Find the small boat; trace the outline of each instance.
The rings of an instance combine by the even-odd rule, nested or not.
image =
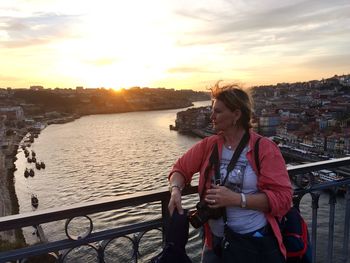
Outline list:
[[[31,163],[32,161],[32,160],[29,156],[27,159],[28,163]]]
[[[42,169],[45,169],[46,166],[45,163],[41,161],[40,164]]]
[[[34,177],[35,174],[33,169],[31,168],[29,171],[29,175],[32,177]]]
[[[328,182],[336,182],[344,179],[344,177],[335,172],[328,170],[324,169],[317,172],[313,172],[317,177],[319,183]],[[336,190],[337,193],[341,194],[346,192],[346,187],[343,185],[339,186],[338,186]]]
[[[30,174],[29,170],[27,167],[24,172],[25,179],[26,178],[28,178]]]
[[[38,207],[39,201],[37,197],[37,195],[33,194],[31,196],[31,203],[34,208],[37,208]]]
[[[32,149],[32,157],[35,157],[36,155],[36,154]]]
[[[318,175],[318,180],[320,183],[325,182],[332,182],[344,179],[344,177],[339,175],[338,174],[334,172],[329,170],[324,169],[317,172],[314,172],[317,177]]]
[[[36,158],[33,156],[31,159],[31,160],[34,164],[36,162]]]
[[[36,163],[35,165],[38,170],[42,169],[41,168],[41,163],[37,162]]]

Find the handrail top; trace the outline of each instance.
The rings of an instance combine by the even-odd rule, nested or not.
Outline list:
[[[34,221],[38,224],[51,221],[55,221],[75,217],[111,210],[117,209],[129,206],[134,206],[150,202],[156,202],[171,198],[168,187],[162,187],[156,190],[145,191],[113,197],[105,197],[95,201],[83,202],[70,205],[62,206],[58,208],[51,208],[19,214],[5,216],[0,218],[0,231],[33,225],[28,221],[27,218],[31,218],[31,222]],[[197,192],[197,186],[189,186],[184,189],[184,194],[193,194]]]
[[[119,196],[111,197],[104,197],[94,201],[81,202],[69,205],[60,206],[60,210],[68,211],[69,210],[73,210],[79,208],[88,208],[103,204],[108,206],[117,204],[125,202],[125,200],[131,201],[140,197],[145,197],[151,200],[154,199],[159,200],[158,194],[165,194],[165,192],[168,192],[168,188],[162,186],[162,188],[155,190],[146,191],[138,192],[130,194],[124,194]],[[24,215],[29,216],[44,214],[49,214],[57,211],[57,208],[46,208],[48,209],[36,210],[38,211],[27,212],[20,214],[11,215],[0,217],[0,222],[8,220],[11,220]]]
[[[299,165],[295,165],[288,167],[287,168],[289,175],[295,175],[302,172],[306,172],[318,170],[326,168],[330,168],[339,167],[343,166],[350,165],[350,157],[342,157],[344,158],[339,158],[321,161],[313,162]]]
[[[92,201],[65,206],[61,206],[60,208],[52,208],[19,214],[0,217],[0,231],[32,225],[25,219],[30,218],[34,220],[39,224],[50,221],[54,221],[101,212],[131,206],[139,205],[144,203],[160,201],[170,198],[170,195],[167,187],[161,187],[161,188],[154,190],[138,192],[130,194],[126,194],[114,197],[109,197],[101,198],[96,201]],[[299,165],[293,166],[287,168],[289,175],[295,175],[321,169],[338,167],[346,165],[350,165],[350,157],[346,157],[335,159],[322,161]],[[184,194],[193,194],[197,192],[197,186],[189,186],[184,190]]]

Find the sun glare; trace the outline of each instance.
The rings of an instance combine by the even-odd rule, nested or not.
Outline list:
[[[169,67],[176,65],[178,56],[174,51],[174,46],[172,38],[165,33],[166,29],[162,29],[163,25],[149,19],[153,15],[148,12],[146,18],[144,12],[135,11],[133,5],[127,6],[127,5],[122,8],[132,10],[133,16],[128,12],[121,10],[116,10],[112,8],[100,7],[92,13],[83,17],[79,32],[79,38],[66,41],[55,45],[60,56],[57,56],[58,64],[58,70],[61,74],[70,78],[74,78],[78,81],[89,87],[97,87],[106,86],[115,88],[137,86],[151,86],[155,79],[162,79],[166,73]],[[161,34],[163,30],[165,34]]]

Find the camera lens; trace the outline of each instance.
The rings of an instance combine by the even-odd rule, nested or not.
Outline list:
[[[205,222],[203,222],[199,215],[198,210],[197,210],[193,212],[189,215],[189,221],[192,226],[197,229],[198,228],[202,226]]]

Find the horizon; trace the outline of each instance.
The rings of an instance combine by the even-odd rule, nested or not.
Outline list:
[[[70,87],[60,87],[50,88],[52,87],[47,88],[41,85],[31,85],[28,87],[0,87],[0,89],[4,89],[8,88],[15,89],[29,89],[33,87],[43,87],[44,90],[65,89],[70,89],[74,90],[78,88],[89,89],[96,89],[113,90],[117,92],[124,90],[129,90],[134,88],[147,89],[169,89],[169,90],[173,89],[178,91],[181,90],[188,90],[204,92],[210,92],[210,90],[206,89],[201,89],[203,90],[197,89],[198,90],[188,88],[184,89],[179,88],[181,89],[162,87],[145,87],[141,86],[123,87],[118,88],[110,87],[86,87],[82,86]],[[349,76],[350,76],[350,73],[346,74],[336,74],[332,76],[322,77],[324,78],[318,79],[312,79],[304,81],[288,82],[281,82],[273,84],[269,84],[250,86],[249,87],[243,86],[244,88],[248,88],[248,89],[252,88],[268,86],[276,86],[279,84],[291,84],[291,85],[299,83],[305,83],[313,81],[321,81],[325,79],[329,79],[334,77]]]
[[[237,82],[249,87],[319,80],[337,75],[349,74],[350,56],[348,49],[350,42],[350,3],[344,0],[328,1],[279,1],[273,0],[255,1],[230,1],[224,0],[193,3],[184,3],[173,0],[132,1],[120,3],[103,0],[96,2],[57,0],[5,0],[0,3],[0,70],[0,87],[23,88],[35,85],[53,89],[57,87],[62,89],[80,86],[86,88],[127,89],[134,86],[155,88],[180,89],[189,89],[197,91],[204,91],[219,80],[226,82]]]

